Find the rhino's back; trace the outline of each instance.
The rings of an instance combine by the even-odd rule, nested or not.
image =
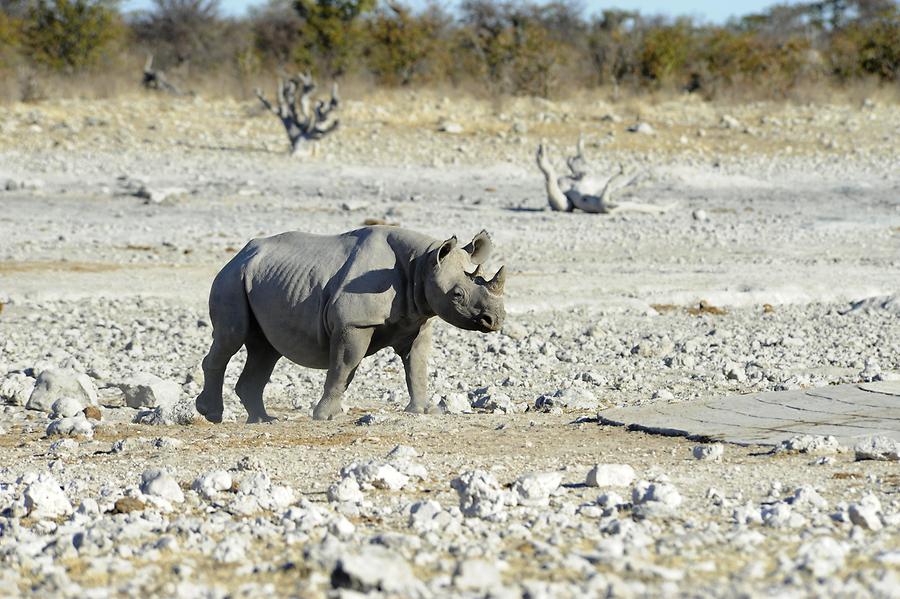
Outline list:
[[[274,293],[283,301],[291,305],[304,301],[317,289],[322,289],[343,266],[352,252],[355,242],[342,236],[329,236],[295,232],[289,232],[251,241],[241,253],[245,253],[245,283],[248,294],[263,294]]]

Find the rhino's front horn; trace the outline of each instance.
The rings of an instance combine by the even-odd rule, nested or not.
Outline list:
[[[505,267],[501,266],[491,281],[487,283],[488,290],[492,293],[499,295],[503,293],[505,281]]]

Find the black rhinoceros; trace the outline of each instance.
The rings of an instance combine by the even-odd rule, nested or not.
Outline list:
[[[480,275],[480,266],[487,258],[493,246],[486,232],[479,233],[467,245],[460,247],[455,237],[444,241],[398,227],[373,226],[331,236],[291,232],[250,241],[220,272],[213,282],[209,302],[214,342],[202,363],[205,378],[204,387],[196,401],[197,410],[211,422],[221,422],[223,410],[222,387],[226,365],[243,344],[247,349],[247,361],[234,389],[248,413],[248,422],[272,421],[263,404],[263,391],[278,360],[283,356],[296,363],[311,368],[328,369],[324,392],[313,413],[315,419],[329,419],[342,412],[341,398],[363,358],[389,346],[402,356],[410,398],[406,411],[427,414],[438,409],[427,400],[427,357],[431,343],[430,321],[435,315],[460,328],[485,332],[498,331],[506,315],[503,304],[504,270],[502,266],[490,281]]]

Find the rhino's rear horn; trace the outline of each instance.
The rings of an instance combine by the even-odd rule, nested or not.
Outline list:
[[[492,293],[499,295],[503,293],[506,275],[505,274],[505,267],[502,265],[493,278],[487,284],[488,290]]]
[[[478,264],[472,273],[467,273],[467,276],[474,281],[477,278],[482,275],[482,265]]]

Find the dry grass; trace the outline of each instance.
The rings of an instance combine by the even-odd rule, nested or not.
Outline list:
[[[123,266],[119,264],[69,261],[0,261],[0,273],[4,274],[51,271],[89,273],[95,273],[113,271],[121,269]]]
[[[687,310],[688,314],[695,316],[704,315],[726,315],[727,311],[722,308],[714,306],[702,299],[696,307],[689,307]]]
[[[775,94],[765,86],[745,84],[723,89],[711,100],[698,94],[687,94],[678,87],[648,88],[585,85],[584,81],[576,79],[558,82],[550,99],[555,102],[600,101],[617,107],[622,114],[641,119],[643,108],[663,105],[676,100],[713,104],[725,108],[763,102],[798,105],[815,104],[835,104],[858,105],[866,98],[885,104],[900,104],[900,86],[883,84],[875,78],[857,80],[849,85],[841,85],[826,79],[798,86],[786,94]],[[113,99],[141,92],[143,56],[124,56],[101,67],[75,74],[38,70],[28,67],[0,69],[0,103],[28,102],[38,104],[43,101],[59,99]],[[497,94],[478,81],[423,84],[400,88],[381,88],[366,74],[353,74],[340,78],[342,97],[377,97],[381,94],[389,95],[425,93],[439,98],[468,99],[490,102],[494,111],[501,112],[525,97]],[[265,72],[242,75],[224,68],[210,72],[166,71],[167,77],[185,93],[207,98],[225,98],[240,101],[253,100],[255,87],[271,93],[278,74]],[[323,89],[330,86],[330,81],[319,81]],[[540,98],[530,98],[539,102],[547,100]]]
[[[707,315],[726,315],[727,311],[722,308],[714,306],[703,300],[696,306],[681,307],[673,304],[651,304],[650,307],[658,313],[661,314],[683,310],[687,313],[694,316]]]
[[[678,310],[678,306],[673,304],[651,304],[650,307],[660,314],[662,314]]]
[[[373,89],[362,83],[342,87],[341,128],[322,142],[324,157],[349,163],[396,163],[399,156],[417,164],[481,164],[491,161],[531,164],[536,144],[547,139],[553,160],[562,162],[581,133],[585,136],[588,159],[606,167],[610,153],[625,152],[644,157],[693,156],[707,161],[730,155],[881,155],[893,149],[900,116],[894,105],[879,102],[865,108],[837,95],[824,105],[797,105],[782,101],[730,106],[683,94],[622,95],[614,101],[606,89],[574,91],[568,99],[553,101],[530,97],[483,98],[462,92],[444,96],[438,89]],[[129,152],[137,146],[149,152],[226,150],[247,151],[286,155],[287,145],[282,127],[253,97],[236,101],[227,94],[178,97],[144,91],[136,82],[131,91],[115,98],[78,100],[51,99],[38,103],[0,104],[0,150],[44,152],[60,146],[69,152]],[[446,120],[462,124],[463,132],[455,136],[437,132],[439,123]],[[655,135],[636,135],[625,130],[639,120],[652,124]],[[724,114],[738,119],[740,127],[723,126]]]

